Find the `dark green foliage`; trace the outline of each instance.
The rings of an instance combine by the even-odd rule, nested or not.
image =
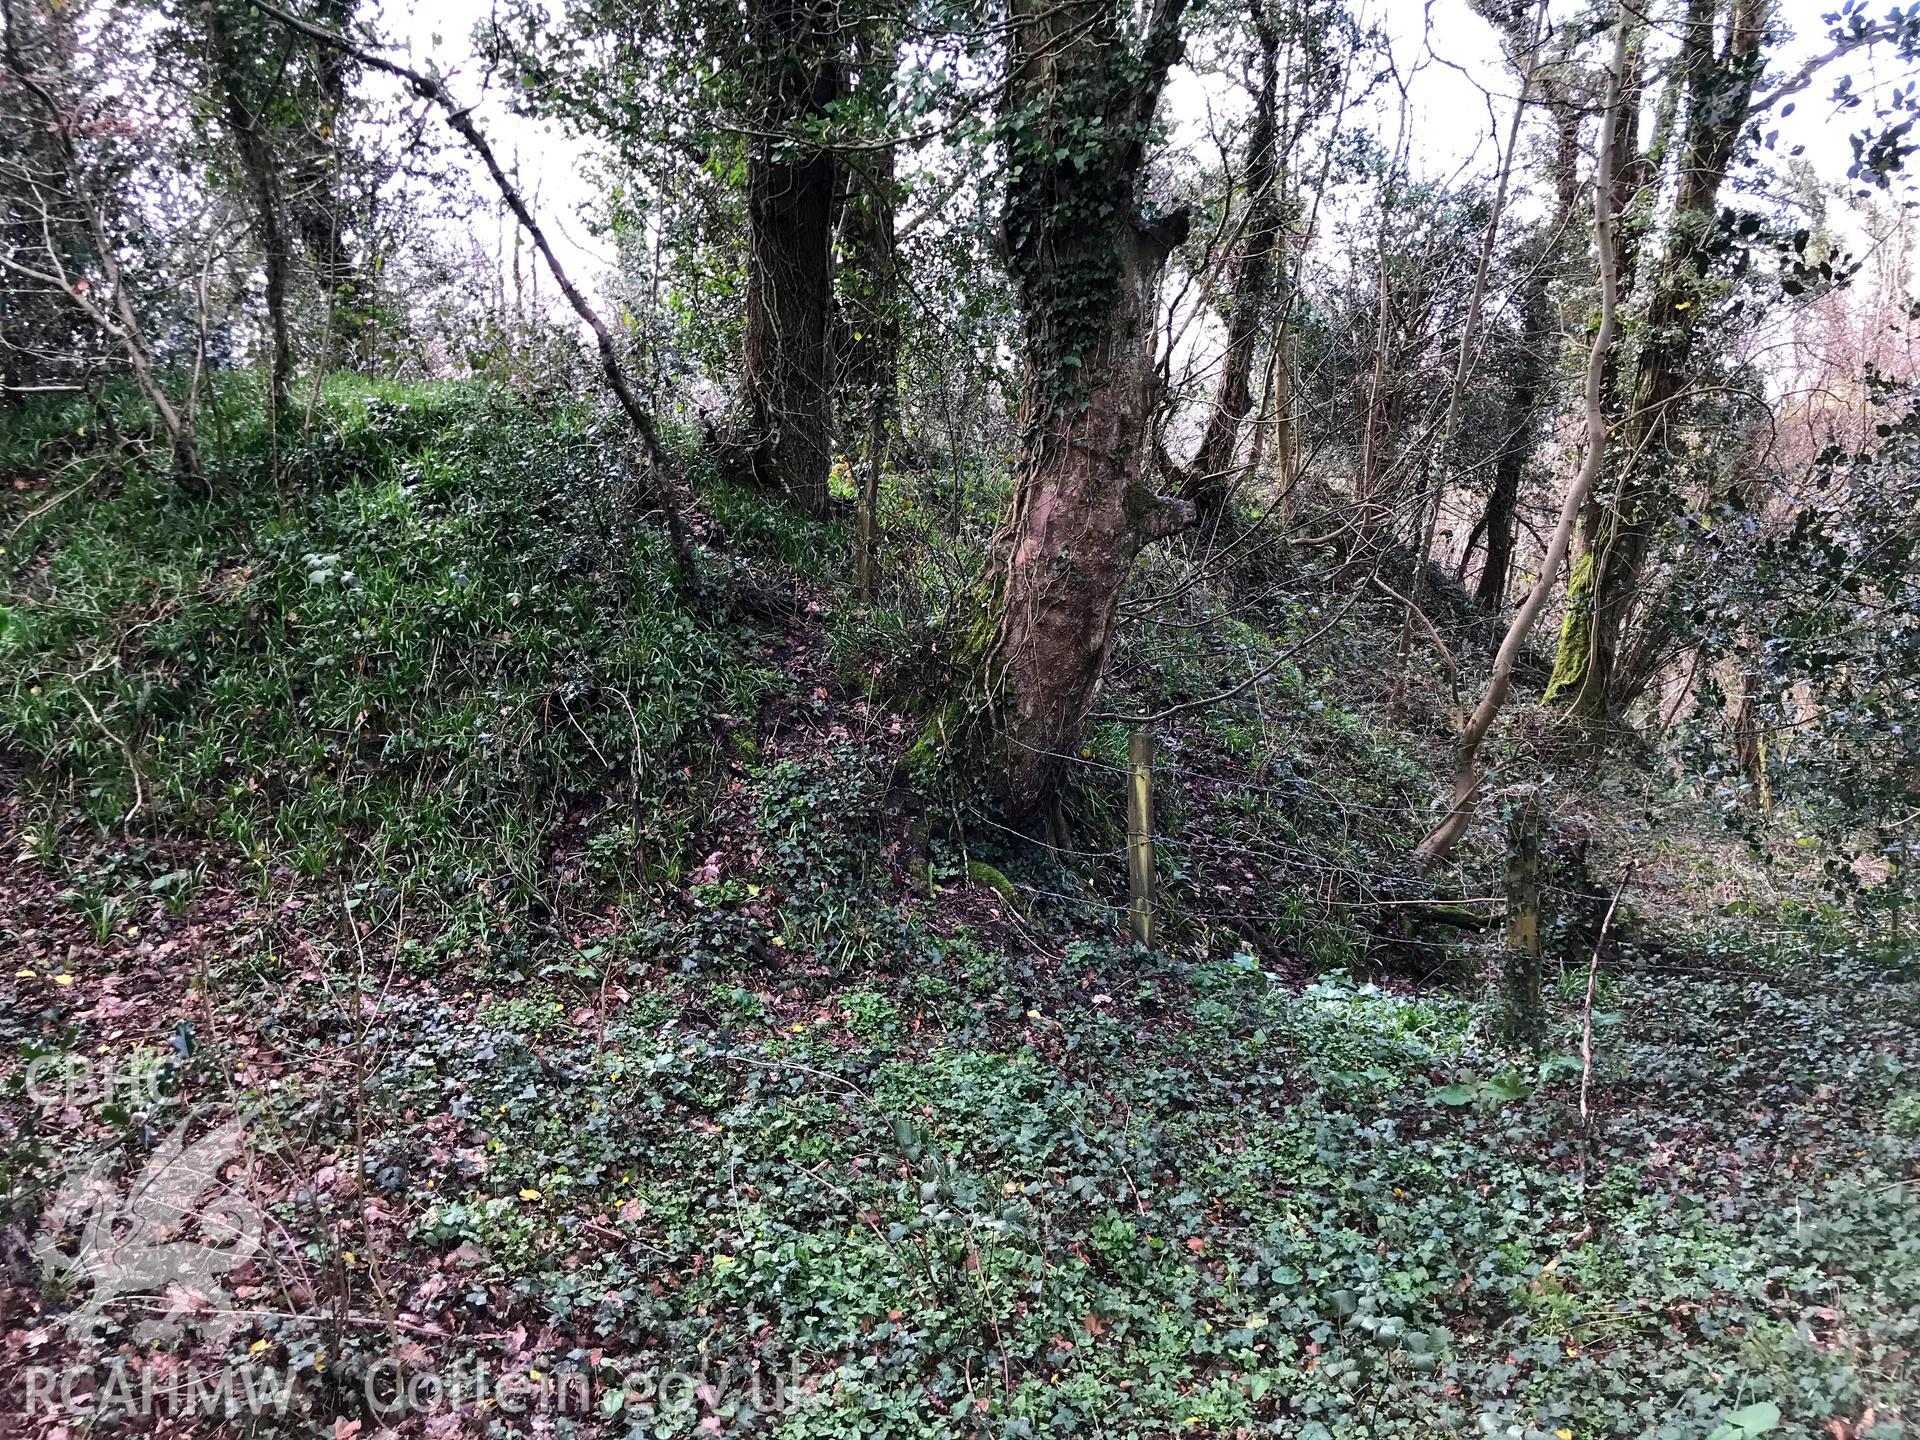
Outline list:
[[[1083,5],[1016,7],[1007,63],[1012,78],[996,132],[1006,152],[1005,246],[1019,304],[1024,315],[1029,380],[1050,407],[1069,413],[1084,405],[1091,387],[1106,380],[1093,369],[1108,345],[1114,300],[1134,228],[1177,219],[1136,213],[1141,157],[1154,122],[1157,99],[1169,65],[1181,53],[1180,4],[1154,10],[1157,28],[1135,38],[1132,11],[1108,0]],[[1165,243],[1168,247],[1186,233],[1184,214]]]
[[[1762,841],[1756,784],[1793,806],[1801,845],[1817,849],[1831,884],[1881,913],[1898,943],[1913,845],[1909,818],[1920,761],[1920,732],[1912,680],[1920,670],[1920,493],[1915,479],[1920,453],[1920,413],[1913,384],[1871,371],[1864,379],[1878,421],[1873,437],[1858,452],[1833,444],[1814,460],[1808,495],[1785,526],[1772,525],[1738,494],[1690,527],[1686,542],[1711,580],[1700,587],[1686,621],[1736,677],[1751,674],[1759,770],[1743,762],[1725,716],[1726,690],[1716,677],[1704,686],[1696,722],[1680,737],[1693,764],[1713,785],[1731,823]]]
[[[1898,1405],[1920,1283],[1920,1241],[1897,1181],[1916,1144],[1879,1131],[1878,1114],[1915,1063],[1910,985],[1867,1010],[1739,980],[1612,976],[1603,1027],[1601,1164],[1584,1188],[1564,1144],[1577,1069],[1556,1062],[1515,1077],[1471,1037],[1467,1007],[1328,980],[1294,994],[1247,964],[1150,967],[1106,945],[1074,945],[1068,984],[1016,967],[975,985],[975,947],[908,931],[893,965],[822,1005],[742,974],[701,1006],[668,998],[592,1034],[535,997],[472,1020],[428,993],[398,1001],[375,1034],[405,1044],[373,1081],[379,1114],[428,1113],[448,1088],[473,1151],[409,1171],[413,1240],[463,1277],[428,1309],[452,1327],[506,1303],[645,1365],[692,1356],[822,1383],[785,1433],[839,1435],[882,1417],[888,1434],[947,1434],[965,1416],[1005,1433],[1226,1434],[1246,1425],[1302,1436],[1469,1434],[1477,1426],[1690,1440],[1748,1404],[1778,1404],[1791,1437],[1819,1435],[1823,1417]],[[691,1433],[698,1409],[663,1414],[667,1434]],[[546,1368],[586,1365],[581,1355],[540,1354]]]
[[[1763,65],[1807,38],[1791,7],[1713,0],[1622,22],[1624,321],[1602,390],[1618,449],[1589,508],[1562,679],[1598,668],[1609,725],[1643,694],[1696,701],[1679,767],[1572,755],[1519,712],[1466,782],[1519,807],[1510,908],[1540,919],[1503,937],[1499,827],[1477,826],[1446,867],[1416,860],[1462,709],[1497,637],[1441,570],[1398,592],[1436,514],[1464,577],[1484,536],[1492,607],[1537,565],[1576,424],[1561,360],[1592,305],[1582,191],[1610,11],[1553,13],[1494,204],[1482,153],[1449,174],[1418,116],[1449,31],[1411,65],[1342,2],[502,0],[471,37],[489,97],[468,111],[422,73],[397,100],[359,82],[401,49],[354,0],[9,0],[0,198],[0,380],[0,951],[0,1246],[10,1279],[0,1402],[30,1364],[272,1364],[299,1378],[291,1413],[145,1428],[280,1436],[855,1437],[1375,1440],[1897,1440],[1912,1429],[1920,1335],[1920,981],[1905,911],[1916,790],[1920,417],[1906,376],[1867,374],[1878,434],[1772,473],[1769,326],[1853,278],[1810,173],[1767,163],[1781,102],[1833,77]],[[133,1251],[147,1160],[215,1113],[244,1119],[247,1158],[218,1177],[269,1222],[231,1301],[154,1287],[103,1301],[45,1252],[102,1238],[57,1198],[79,1176]],[[482,152],[522,227],[615,260],[574,274],[628,427],[583,400],[589,357],[504,217],[404,108],[424,95]],[[472,1368],[596,1386],[574,1413],[382,1414],[394,1373]],[[1153,742],[1154,944],[1125,944],[1124,771]],[[1901,178],[1916,90],[1838,82],[1836,111],[1873,107],[1851,180],[1886,190]],[[1877,20],[1851,0],[1814,48],[1914,51],[1920,6]],[[585,207],[524,141],[529,116],[590,147]],[[1244,481],[1204,527],[1160,491],[1200,474]],[[36,1091],[46,1062],[142,1076],[108,1094]],[[98,1389],[61,1424],[105,1436],[142,1427]],[[1535,6],[1474,1],[1520,63]],[[659,512],[685,517],[703,587],[680,589]],[[205,1311],[156,1345],[142,1321],[182,1299]]]
[[[486,391],[448,387],[382,390],[334,386],[320,425],[291,462],[315,483],[285,515],[257,483],[223,483],[213,504],[192,503],[133,468],[90,504],[56,507],[15,539],[0,685],[0,738],[32,771],[31,809],[51,830],[113,826],[139,803],[147,826],[188,827],[229,840],[264,879],[285,866],[309,880],[370,864],[402,893],[445,898],[491,884],[521,904],[540,889],[544,845],[571,807],[657,794],[656,772],[714,712],[744,709],[759,682],[726,638],[672,597],[663,542],[631,518],[620,445],[585,411],[549,423]],[[226,464],[244,466],[255,455],[246,439]]]
[[[592,1376],[608,1433],[697,1434],[704,1417],[747,1418],[750,1372],[807,1386],[779,1434],[1419,1437],[1501,1431],[1692,1440],[1774,1405],[1781,1435],[1820,1440],[1830,1419],[1899,1414],[1920,1301],[1920,1249],[1906,1188],[1920,1155],[1914,978],[1783,912],[1676,935],[1635,914],[1600,977],[1593,1136],[1584,1168],[1574,1139],[1582,948],[1550,981],[1538,1058],[1492,1043],[1470,999],[1342,972],[1466,974],[1469,946],[1363,927],[1361,903],[1401,873],[1421,764],[1337,672],[1280,664],[1258,690],[1163,725],[1166,952],[1116,942],[1117,866],[997,845],[963,789],[902,792],[889,675],[903,635],[941,644],[939,568],[896,573],[897,611],[847,605],[835,531],[730,490],[706,490],[737,594],[791,591],[789,622],[768,628],[682,608],[657,534],[626,511],[619,446],[586,411],[545,416],[479,387],[329,391],[284,515],[259,489],[258,402],[230,392],[213,503],[188,504],[130,459],[93,458],[92,411],[28,412],[0,452],[21,478],[77,449],[84,496],[22,492],[0,647],[0,720],[25,809],[23,875],[56,874],[60,904],[116,965],[137,966],[140,938],[220,904],[235,872],[289,907],[203,956],[203,994],[147,1023],[141,1043],[177,1058],[147,1103],[89,1106],[86,1119],[124,1148],[230,1084],[258,1107],[270,1160],[316,1179],[269,1208],[311,1272],[390,1286],[422,1346],[411,1363]],[[329,1404],[286,1423],[327,1434],[390,1348],[380,1326],[332,1326],[333,1292],[247,1324],[229,1345],[295,1368]],[[1130,634],[1109,703],[1161,708],[1227,684],[1246,662],[1173,625]],[[1125,725],[1097,724],[1068,806],[1078,846],[1096,856],[1113,832]],[[9,1038],[59,1057],[75,1042],[44,977],[12,975]],[[1302,601],[1266,598],[1233,631],[1261,660],[1322,619]],[[715,1395],[623,1398],[622,1375],[705,1367]],[[27,1126],[4,1157],[29,1198],[50,1184],[49,1147]],[[940,529],[938,497],[897,499],[900,525]],[[1359,610],[1343,622],[1354,646],[1392,623]],[[261,1052],[299,1058],[263,1083]]]

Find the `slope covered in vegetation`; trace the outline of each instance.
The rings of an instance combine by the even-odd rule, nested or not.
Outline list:
[[[1499,1043],[1477,983],[1498,942],[1497,856],[1437,879],[1411,864],[1440,750],[1445,665],[1417,659],[1406,695],[1284,658],[1299,637],[1335,624],[1358,652],[1391,655],[1401,608],[1373,592],[1306,587],[1269,556],[1225,654],[1170,616],[1126,629],[1052,845],[1006,831],[963,773],[911,763],[935,673],[970,619],[938,564],[898,577],[885,607],[853,598],[839,528],[701,476],[702,597],[675,590],[667,545],[640,519],[605,419],[466,384],[384,389],[336,381],[276,492],[254,401],[233,389],[201,498],[120,459],[87,409],[32,406],[9,420],[0,750],[9,779],[0,1018],[12,1058],[4,1135],[15,1265],[0,1353],[12,1409],[44,1433],[787,1435],[1795,1436],[1893,1438],[1913,1426],[1920,1297],[1920,979],[1909,952],[1862,941],[1788,872],[1762,872],[1685,787],[1639,770],[1610,773],[1549,867],[1548,1034],[1534,1050]],[[226,1181],[262,1217],[257,1243],[208,1296],[180,1284],[70,1326],[89,1277],[41,1286],[22,1262],[69,1152],[90,1146],[126,1175],[205,1101],[249,1117],[248,1163]],[[1157,715],[1161,944],[1126,943],[1121,770],[1130,714]],[[292,1379],[286,1414],[143,1414],[125,1367],[166,1378],[249,1365]],[[899,487],[886,520],[924,555],[992,524],[997,503]],[[1639,862],[1590,982],[1598,921],[1628,860]],[[79,1367],[91,1378],[33,1413],[26,1386]],[[1249,653],[1269,677],[1217,705],[1176,710],[1244,679]],[[156,1315],[195,1322],[158,1343],[139,1327]]]

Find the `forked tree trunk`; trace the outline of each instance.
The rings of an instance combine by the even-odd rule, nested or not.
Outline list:
[[[1009,185],[1005,224],[1009,255],[1024,314],[1023,438],[1009,511],[996,539],[990,577],[997,608],[988,675],[1005,752],[1002,778],[1008,809],[1022,819],[1044,813],[1056,795],[1065,757],[1076,749],[1110,652],[1117,606],[1131,564],[1142,545],[1192,523],[1193,505],[1153,495],[1146,481],[1157,380],[1153,363],[1154,299],[1160,266],[1186,229],[1184,213],[1152,224],[1139,215],[1138,187],[1147,136],[1167,69],[1180,52],[1179,26],[1186,0],[1158,0],[1140,41],[1125,33],[1131,8],[1116,0],[1015,0],[1009,34]]]
[[[1106,312],[1103,338],[1086,361],[1092,380],[1084,409],[1055,406],[1038,415],[1030,373],[1025,438],[1011,507],[996,546],[1001,605],[996,662],[1004,694],[1003,720],[1015,810],[1040,806],[1056,792],[1063,755],[1074,751],[1109,658],[1119,597],[1133,560],[1143,545],[1191,524],[1193,507],[1156,496],[1147,489],[1145,460],[1157,382],[1151,346],[1157,273],[1165,254],[1163,239],[1136,230],[1120,239],[1123,265]]]
[[[747,206],[749,239],[743,372],[754,445],[754,473],[762,485],[785,493],[813,514],[826,513],[833,436],[832,247],[836,188],[834,154],[804,133],[842,92],[842,41],[836,8],[822,0],[751,0],[748,10],[749,42],[761,62],[754,71],[759,129],[748,138]]]
[[[1670,476],[1682,458],[1673,445],[1675,413],[1691,382],[1692,350],[1717,214],[1717,197],[1747,117],[1761,65],[1766,6],[1763,0],[1730,0],[1728,38],[1718,58],[1714,53],[1714,0],[1692,0],[1684,42],[1685,118],[1676,191],[1663,253],[1645,314],[1643,342],[1632,370],[1618,449],[1625,466],[1610,503],[1592,505],[1582,521],[1583,551],[1570,575],[1567,609],[1547,699],[1564,702],[1570,715],[1588,727],[1602,727],[1617,718],[1616,674],[1627,626],[1650,551],[1674,508],[1677,491]]]
[[[1481,700],[1463,725],[1456,751],[1450,808],[1416,849],[1427,860],[1444,860],[1464,834],[1476,810],[1485,773],[1480,751],[1510,692],[1515,664],[1555,584],[1567,555],[1578,516],[1587,501],[1605,458],[1609,430],[1604,409],[1604,385],[1614,333],[1619,295],[1617,259],[1614,243],[1614,195],[1612,167],[1618,125],[1622,117],[1628,58],[1629,15],[1623,2],[1618,21],[1597,153],[1594,211],[1596,267],[1601,297],[1599,320],[1587,358],[1584,404],[1587,435],[1581,466],[1566,494],[1536,582],[1508,625]]]

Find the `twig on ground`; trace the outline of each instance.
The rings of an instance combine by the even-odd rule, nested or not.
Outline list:
[[[1591,1132],[1590,1089],[1593,1053],[1593,1009],[1600,959],[1621,898],[1637,866],[1638,861],[1628,860],[1604,916],[1592,950],[1583,1009],[1579,1111],[1581,1138],[1581,1183],[1584,1190]]]

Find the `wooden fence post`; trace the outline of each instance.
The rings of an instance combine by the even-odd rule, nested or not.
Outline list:
[[[1531,1044],[1537,1042],[1543,1017],[1541,991],[1542,947],[1539,869],[1542,820],[1538,791],[1533,789],[1515,809],[1510,820],[1507,886],[1508,925],[1496,980],[1497,1033],[1509,1044]]]
[[[1154,943],[1153,905],[1155,878],[1152,839],[1152,809],[1151,782],[1154,741],[1150,732],[1142,729],[1133,731],[1129,738],[1128,829],[1129,922],[1133,939],[1141,945],[1150,946]]]
[[[1899,947],[1903,933],[1903,913],[1907,882],[1907,869],[1911,854],[1911,845],[1903,840],[1896,851],[1891,844],[1887,848],[1890,857],[1897,855],[1897,859],[1891,859],[1887,880],[1892,892],[1889,914],[1889,947]]]

